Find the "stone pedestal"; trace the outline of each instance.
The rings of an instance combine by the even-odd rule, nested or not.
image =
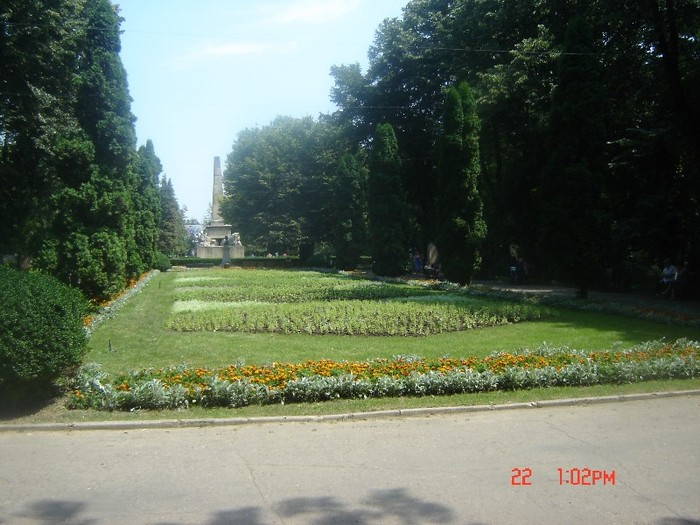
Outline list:
[[[210,259],[224,259],[224,246],[197,246],[196,251],[196,257]],[[231,259],[245,258],[245,248],[241,245],[236,246],[229,246]]]
[[[196,257],[200,258],[209,259],[223,259],[223,246],[200,246],[202,245],[196,247]]]
[[[217,245],[222,244],[225,238],[231,237],[231,232],[232,226],[221,223],[222,224],[217,224],[213,223],[213,224],[206,226],[204,231],[206,235],[210,240],[215,241]]]
[[[196,257],[200,258],[215,259],[225,259],[226,255],[226,247],[228,250],[228,256],[233,259],[245,257],[245,248],[241,243],[239,234],[230,232],[230,226],[226,225],[214,225],[205,227],[205,232],[204,242],[200,243],[196,248]],[[222,232],[224,236],[220,238],[217,235]],[[228,246],[224,245],[228,241]]]
[[[245,250],[243,244],[238,244],[240,245],[235,245],[230,247],[230,254],[231,258],[236,259],[245,257]]]

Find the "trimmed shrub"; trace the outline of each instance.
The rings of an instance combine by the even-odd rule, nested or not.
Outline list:
[[[87,350],[87,336],[83,324],[87,311],[87,303],[81,293],[48,275],[36,272],[23,272],[0,266],[0,391],[5,391],[8,397],[22,398],[30,389],[48,387],[58,378],[79,366]]]
[[[155,264],[153,268],[163,272],[170,270],[172,266],[171,261],[168,256],[160,252],[156,256]]]

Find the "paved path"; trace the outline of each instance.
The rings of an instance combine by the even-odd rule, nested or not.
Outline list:
[[[607,524],[700,525],[700,396],[680,396],[627,402],[397,418],[257,424],[206,428],[0,432],[0,524],[246,524],[383,524]],[[559,469],[592,469],[595,486],[560,484]]]
[[[652,308],[658,311],[664,311],[689,314],[700,317],[700,301],[683,299],[679,300],[672,300],[650,294],[613,292],[603,292],[592,289],[589,293],[589,300],[604,303],[614,303],[641,308]],[[482,280],[475,283],[486,287],[510,292],[540,295],[546,295],[564,298],[573,298],[577,297],[578,290],[573,287],[535,284],[513,285],[507,282]]]

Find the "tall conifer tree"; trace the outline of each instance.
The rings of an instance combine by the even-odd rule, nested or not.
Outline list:
[[[441,267],[447,279],[462,284],[470,283],[481,262],[480,247],[486,236],[486,226],[483,216],[483,206],[479,189],[480,168],[479,155],[479,123],[474,98],[468,84],[462,82],[457,88],[452,87],[448,89],[445,96],[443,130],[439,151],[437,212],[438,216],[438,226],[437,241]]]
[[[351,154],[346,154],[341,159],[335,179],[334,193],[336,214],[335,241],[336,266],[341,269],[352,269],[356,268],[365,245],[366,235],[366,230],[364,214],[364,193],[361,178],[361,169],[356,159]]]
[[[401,179],[401,165],[398,144],[393,128],[389,123],[377,125],[371,157],[368,190],[368,205],[370,232],[370,243],[373,270],[377,275],[398,276],[405,272],[409,255],[407,242],[408,216],[404,190]]]
[[[178,204],[172,182],[163,175],[160,187],[161,219],[161,227],[159,243],[158,245],[161,252],[170,256],[174,255],[178,256],[186,253],[189,243],[184,221],[184,215]]]
[[[151,268],[156,264],[161,220],[161,204],[159,186],[159,177],[162,170],[161,162],[156,155],[152,141],[148,140],[145,145],[138,149],[135,167],[138,178],[138,189],[134,199],[135,229],[135,238],[140,257],[146,267]]]
[[[85,3],[81,16],[85,25],[79,45],[80,51],[75,80],[75,113],[78,123],[91,142],[91,156],[89,169],[56,196],[59,209],[70,210],[70,214],[58,215],[54,228],[57,238],[64,240],[57,247],[58,273],[67,281],[81,288],[91,298],[106,299],[124,288],[128,278],[135,276],[145,268],[136,245],[135,237],[133,196],[137,191],[137,179],[132,167],[135,150],[134,118],[131,111],[126,75],[119,56],[121,46],[119,32],[120,19],[114,6],[107,0],[96,0]]]
[[[55,0],[48,8],[46,0],[9,0],[0,2],[0,255],[17,254],[23,267],[29,267],[47,236],[47,229],[56,211],[52,196],[67,174],[86,168],[85,157],[91,155],[89,141],[82,132],[73,115],[74,93],[73,82],[83,25],[79,10],[81,4],[74,0]],[[55,257],[51,254],[48,258],[55,266]]]

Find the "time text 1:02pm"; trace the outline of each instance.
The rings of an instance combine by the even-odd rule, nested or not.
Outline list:
[[[586,468],[566,468],[559,467],[557,471],[559,475],[559,485],[586,486],[605,485],[603,486],[616,485],[616,471]],[[511,485],[516,486],[532,486],[533,469],[529,467],[511,468]]]

